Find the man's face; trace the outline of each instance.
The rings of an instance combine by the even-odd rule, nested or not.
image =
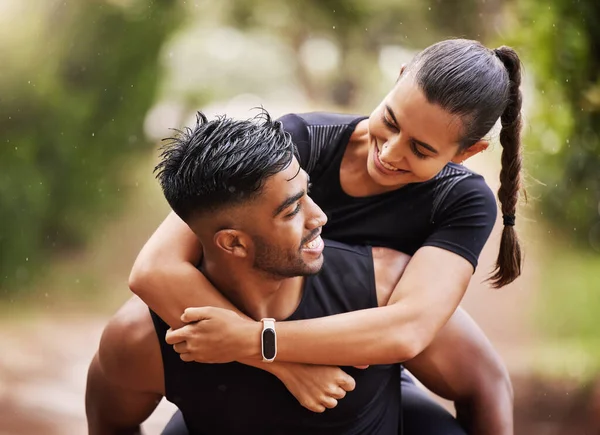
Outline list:
[[[326,223],[327,219],[323,212],[307,194],[309,185],[308,176],[300,167],[295,157],[289,167],[271,177],[266,181],[260,196],[250,208],[253,229],[249,233],[254,244],[254,267],[277,277],[290,277],[315,274],[321,269],[323,262],[323,242],[320,236],[322,226]]]

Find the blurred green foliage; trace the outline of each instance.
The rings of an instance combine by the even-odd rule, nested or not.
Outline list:
[[[579,241],[579,245],[600,252],[600,3],[596,0],[550,0],[543,2],[535,0],[525,0],[517,3],[517,13],[521,24],[518,39],[522,57],[533,74],[538,92],[533,103],[533,113],[527,130],[526,145],[530,148],[528,166],[533,177],[544,184],[530,187],[540,197],[541,207],[545,217],[564,233]]]
[[[12,30],[19,35],[3,41],[0,49],[9,56],[3,60],[11,66],[0,75],[0,130],[3,136],[0,151],[0,285],[5,296],[29,281],[48,256],[57,250],[80,244],[99,221],[122,195],[124,176],[132,159],[145,145],[142,129],[144,117],[153,100],[159,79],[158,54],[165,37],[177,26],[179,12],[175,2],[170,0],[133,0],[125,2],[38,2],[37,9],[24,9],[23,28]]]
[[[311,101],[323,105],[331,104],[342,107],[357,107],[365,95],[372,95],[381,76],[373,73],[378,70],[378,56],[381,48],[387,45],[401,46],[410,49],[420,49],[447,37],[463,37],[485,40],[498,29],[494,26],[502,8],[503,0],[469,0],[453,1],[429,0],[418,2],[407,0],[314,0],[310,1],[284,0],[230,0],[221,2],[223,22],[248,31],[272,32],[295,52],[292,59],[298,81]],[[311,38],[324,38],[334,43],[340,54],[339,65],[330,77],[312,77],[302,61],[301,51],[304,44]]]

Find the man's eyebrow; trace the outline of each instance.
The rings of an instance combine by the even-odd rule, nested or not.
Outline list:
[[[436,155],[440,153],[432,146],[413,137],[412,140],[419,145],[425,148]],[[390,116],[393,120],[397,127],[400,128],[400,124],[397,120],[393,111],[389,105],[384,105],[387,110]]]
[[[278,206],[275,210],[273,214],[273,217],[277,217],[282,211],[300,199],[304,196],[306,192],[303,189],[302,191],[290,197],[289,197]]]

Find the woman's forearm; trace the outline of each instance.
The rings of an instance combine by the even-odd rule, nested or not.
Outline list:
[[[229,309],[244,317],[242,313],[221,294],[195,266],[202,257],[202,246],[193,232],[175,213],[171,212],[144,246],[134,264],[129,281],[129,287],[136,294],[172,328],[177,328],[184,325],[180,318],[186,308],[194,306],[212,306]]]
[[[213,306],[231,310],[243,317],[247,317],[240,311],[213,286],[211,282],[192,264],[180,262],[176,264],[163,263],[162,267],[153,269],[142,281],[138,281],[136,285],[130,286],[137,295],[173,329],[179,328],[185,324],[181,320],[181,316],[186,308],[193,306]]]
[[[428,346],[459,305],[469,282],[472,272],[471,264],[455,254],[438,248],[426,247],[418,251],[412,258],[389,299],[388,306],[362,310],[315,319],[276,323],[278,348],[277,359],[283,361],[333,365],[359,365],[397,363],[411,359]],[[435,274],[431,273],[431,264],[438,264]]]
[[[405,313],[401,305],[367,309],[321,318],[277,323],[277,360],[284,361],[331,365],[363,365],[397,363],[414,357],[420,344],[412,338],[418,336],[411,330],[415,323],[410,321],[410,313]]]

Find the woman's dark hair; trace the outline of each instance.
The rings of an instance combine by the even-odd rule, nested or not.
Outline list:
[[[256,197],[260,193],[267,178],[287,168],[297,152],[289,134],[284,131],[281,123],[273,120],[263,108],[261,113],[252,120],[235,120],[221,115],[210,122],[202,112],[197,113],[195,128],[186,128],[174,137],[166,139],[166,144],[162,147],[161,160],[155,168],[156,173],[164,194],[171,208],[186,222],[191,218],[224,207],[238,204]]]
[[[505,46],[491,50],[476,41],[460,39],[441,41],[429,47],[417,55],[407,68],[407,72],[412,72],[413,76],[429,102],[438,105],[450,113],[459,116],[464,124],[460,150],[465,150],[483,138],[500,118],[501,122],[500,143],[503,149],[501,158],[502,166],[500,177],[501,184],[498,193],[504,224],[499,253],[495,269],[489,280],[496,289],[513,281],[520,275],[522,262],[520,245],[514,227],[514,219],[519,196],[521,164],[521,147],[520,134],[522,125],[521,116],[522,99],[520,90],[521,76],[521,65],[518,55],[512,48]]]

